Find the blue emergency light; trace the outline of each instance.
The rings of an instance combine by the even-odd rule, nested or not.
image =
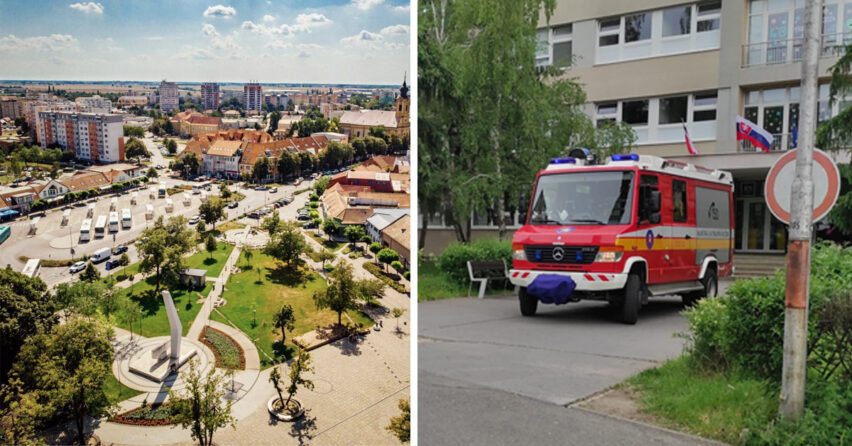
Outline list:
[[[612,155],[611,159],[613,160],[611,161],[638,161],[639,159],[639,155],[637,154],[627,154],[625,155]]]
[[[550,160],[550,164],[576,164],[576,162],[575,158],[569,157],[565,157],[567,158],[553,158]]]

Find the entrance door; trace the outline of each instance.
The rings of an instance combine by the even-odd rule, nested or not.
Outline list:
[[[786,226],[774,217],[768,209],[763,198],[744,198],[736,200],[736,229],[735,247],[738,251],[755,252],[784,252],[786,245],[787,237]]]

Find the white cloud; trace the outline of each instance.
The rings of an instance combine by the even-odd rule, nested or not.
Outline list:
[[[103,4],[92,2],[84,3],[78,2],[78,3],[69,4],[69,8],[74,9],[87,14],[91,14],[102,15],[104,10]]]
[[[273,22],[275,21],[275,17],[271,15],[267,14],[263,16],[263,21],[269,23]]]
[[[228,35],[223,38],[217,36],[212,39],[210,43],[212,49],[221,50],[225,49],[228,50],[237,50],[241,48],[237,45],[232,36]]]
[[[298,53],[298,57],[303,58],[311,57],[309,56],[312,55],[308,52],[303,50]]]
[[[327,25],[331,23],[331,20],[326,17],[325,15],[317,13],[311,13],[309,14],[301,14],[296,17],[296,24],[292,27],[294,30],[305,31],[310,33],[312,28]]]
[[[265,45],[266,48],[279,50],[288,49],[293,47],[293,44],[292,44],[288,42],[283,42],[275,40],[267,43]]]
[[[7,36],[0,38],[0,52],[17,52],[40,51],[65,51],[78,49],[77,44],[77,39],[70,35],[58,34],[54,34],[47,36],[36,36],[24,38],[20,38],[11,34]]]
[[[407,36],[409,32],[409,26],[400,24],[398,25],[394,25],[383,28],[380,32],[381,35],[386,36]]]
[[[176,54],[175,58],[181,59],[204,60],[211,60],[216,58],[216,56],[213,52],[208,49],[188,46],[184,46],[183,50]]]
[[[250,21],[244,21],[241,26],[242,29],[252,32],[270,35],[279,35],[288,36],[294,32],[290,26],[285,24],[277,27],[273,26],[268,26]]]
[[[216,18],[223,18],[227,19],[231,17],[236,15],[236,10],[232,7],[219,4],[220,5],[210,6],[204,11],[203,16],[207,17]]]
[[[287,24],[283,24],[279,26],[266,25],[261,23],[256,23],[252,21],[244,21],[241,26],[242,30],[273,36],[290,36],[297,32],[311,33],[311,29],[332,23],[324,14],[312,13],[310,14],[301,14],[296,17],[296,23],[292,25]]]
[[[362,10],[368,10],[375,6],[380,4],[384,2],[384,0],[352,0],[351,4]]]
[[[410,10],[410,6],[409,4],[405,4],[407,5],[396,6],[393,8],[394,12],[409,12]]]
[[[340,40],[341,43],[347,46],[358,47],[375,47],[375,44],[384,40],[380,34],[374,33],[364,30],[361,31],[361,32],[353,36],[345,37]]]
[[[204,24],[202,28],[202,34],[206,37],[217,37],[220,35],[213,24]]]

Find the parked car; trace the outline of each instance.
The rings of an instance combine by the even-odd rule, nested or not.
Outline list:
[[[269,192],[274,194],[278,192],[278,188],[276,187],[271,187],[273,188],[269,189]]]
[[[301,226],[305,229],[311,229],[315,228],[313,221],[310,221],[306,223]]]
[[[310,219],[309,215],[305,214],[300,214],[297,216],[297,220],[310,220]]]
[[[192,225],[196,224],[200,221],[200,217],[196,215],[196,216],[191,217],[189,220],[189,224]]]
[[[251,212],[247,215],[249,218],[258,219],[260,218],[260,214],[257,212]]]
[[[262,186],[258,186],[254,189],[257,191],[265,191],[269,189],[268,187],[261,185]]]
[[[115,255],[118,255],[124,253],[128,251],[128,247],[126,246],[117,246],[119,247],[115,247],[112,252],[114,256]]]
[[[105,264],[106,266],[106,270],[111,270],[119,266],[119,260],[117,259],[110,259],[112,260],[108,260]]]
[[[233,209],[238,207],[238,203],[237,201],[233,201],[228,204],[228,208]]]
[[[70,268],[69,271],[71,274],[79,272],[85,269],[86,267],[86,262],[82,261],[77,261],[79,262],[75,262]]]

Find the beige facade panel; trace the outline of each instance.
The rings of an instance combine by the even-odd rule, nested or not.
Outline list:
[[[707,51],[609,64],[575,68],[566,71],[565,76],[576,79],[583,87],[587,95],[587,101],[593,102],[634,98],[655,97],[678,93],[688,93],[718,89],[719,61],[719,50]]]
[[[684,141],[678,143],[649,145],[634,146],[632,152],[647,155],[652,155],[666,158],[689,155],[684,139]],[[716,141],[708,141],[698,142],[692,141],[699,154],[712,154],[725,152],[724,148],[719,148]],[[733,148],[727,148],[727,152],[733,151]]]

